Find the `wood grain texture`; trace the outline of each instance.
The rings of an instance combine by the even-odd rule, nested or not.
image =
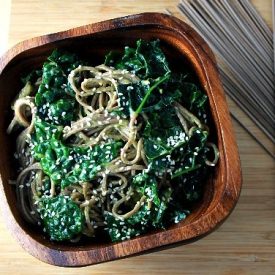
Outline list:
[[[10,17],[10,13],[11,1],[9,0],[0,0],[0,22],[1,30],[2,30],[0,34],[0,55],[4,54],[4,53],[8,47],[8,37],[9,29]]]
[[[173,245],[179,242],[186,243],[202,237],[211,232],[224,221],[234,208],[239,196],[242,183],[239,156],[224,92],[219,78],[216,61],[212,52],[204,40],[188,25],[175,17],[159,13],[143,13],[141,14],[124,17],[83,26],[66,31],[47,35],[27,40],[10,49],[5,55],[0,58],[0,146],[3,147],[0,159],[0,172],[1,176],[0,189],[0,203],[9,228],[19,242],[29,253],[45,262],[61,266],[80,266],[112,260],[143,252],[152,249],[160,248],[165,245]],[[56,48],[61,48],[81,54],[82,58],[96,64],[104,59],[104,55],[111,50],[123,49],[124,45],[134,45],[138,37],[146,40],[159,39],[173,69],[180,72],[182,67],[186,67],[190,70],[194,70],[200,84],[208,96],[212,118],[211,135],[218,147],[220,157],[214,173],[206,184],[206,191],[202,200],[185,220],[164,230],[160,230],[115,244],[99,239],[84,244],[54,243],[45,238],[39,229],[29,225],[23,220],[16,203],[14,186],[7,184],[16,170],[12,165],[10,156],[14,150],[14,144],[7,135],[6,130],[8,123],[10,105],[20,86],[20,76],[23,72],[32,70],[42,65],[48,55]]]
[[[59,268],[42,263],[24,251],[5,228],[2,217],[0,219],[0,274],[29,274],[30,270],[34,274],[157,274],[274,274],[275,266],[275,204],[274,165],[272,160],[237,123],[234,123],[242,163],[243,181],[242,194],[235,210],[225,223],[216,231],[203,239],[191,244],[149,254],[79,269]],[[151,1],[139,1],[138,5],[133,1],[96,1],[94,9],[86,10],[87,2],[83,1],[67,1],[62,7],[62,11],[58,12],[54,9],[62,3],[56,0],[48,1],[33,1],[13,0],[12,5],[9,45],[11,46],[20,41],[34,36],[61,30],[101,20],[143,11],[162,11],[167,8],[177,15],[177,0]],[[253,2],[271,27],[271,0],[253,0]],[[82,13],[69,12],[74,9]],[[90,6],[92,1],[88,1]]]

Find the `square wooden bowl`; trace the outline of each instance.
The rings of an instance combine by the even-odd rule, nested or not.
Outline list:
[[[8,226],[19,243],[31,254],[41,260],[48,263],[61,266],[80,266],[98,263],[124,257],[169,245],[182,244],[198,239],[212,231],[223,222],[233,209],[239,197],[241,186],[241,173],[239,157],[233,130],[223,89],[220,80],[215,59],[210,49],[206,43],[190,26],[176,18],[161,13],[144,13],[106,21],[61,32],[30,39],[18,44],[7,52],[0,60],[0,172],[1,176],[0,191],[1,208]],[[46,58],[54,48],[64,48],[85,57],[92,64],[99,64],[103,62],[104,55],[112,49],[123,49],[125,45],[133,45],[138,38],[147,39],[160,39],[165,52],[174,69],[180,71],[181,67],[188,66],[195,71],[202,89],[207,93],[212,117],[212,136],[217,143],[220,154],[220,159],[214,173],[206,184],[205,193],[203,199],[186,219],[179,223],[172,226],[166,230],[158,230],[123,242],[113,243],[102,240],[96,240],[83,244],[58,243],[49,241],[42,233],[40,229],[32,227],[23,220],[16,206],[16,199],[14,187],[8,184],[8,180],[16,176],[16,168],[12,166],[13,142],[5,132],[11,117],[10,104],[22,86],[20,79],[22,72],[27,72],[42,65]]]

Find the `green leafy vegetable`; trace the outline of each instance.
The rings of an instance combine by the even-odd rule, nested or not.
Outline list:
[[[156,82],[147,90],[138,107],[135,111],[135,114],[138,115],[142,110],[147,101],[151,94],[154,89],[158,86],[165,81],[166,81],[169,76],[169,74],[167,74],[163,76],[156,80]]]
[[[92,180],[98,172],[102,170],[102,168],[117,156],[121,147],[121,142],[115,142],[115,141],[101,145],[97,145],[91,148],[89,147],[70,147],[63,144],[61,137],[63,127],[58,127],[37,119],[35,122],[35,134],[32,139],[34,156],[40,163],[44,172],[57,184],[63,188],[71,184],[88,181]]]
[[[140,220],[141,217],[146,220],[147,210],[145,205],[137,214],[131,217],[131,220],[127,219],[128,220],[122,221],[114,217],[112,213],[108,212],[105,214],[105,220],[107,224],[108,232],[110,237],[113,242],[126,240],[139,235],[145,232],[148,227],[144,224],[141,224],[142,220]]]
[[[67,78],[70,71],[74,69],[81,64],[80,60],[74,55],[66,53],[61,51],[56,50],[48,57],[48,61],[44,63],[42,73],[42,82],[40,85],[35,97],[35,102],[38,109],[38,114],[40,118],[51,123],[58,125],[68,125],[73,119],[76,113],[76,108],[75,97],[73,96],[73,92],[68,82]]]
[[[60,195],[61,196],[53,197],[54,198],[46,197],[42,198],[39,203],[40,208],[40,215],[43,221],[46,232],[49,234],[52,240],[59,241],[70,240],[82,231],[83,226],[84,222],[84,216],[82,212],[76,203],[75,203],[68,197]]]
[[[147,201],[152,202],[152,203],[149,209],[147,209],[147,225],[152,226],[158,228],[163,227],[163,219],[165,212],[167,208],[172,195],[172,189],[167,186],[161,189],[159,188],[156,177],[153,173],[147,173],[143,171],[142,173],[136,175],[133,179],[133,187],[135,187],[138,192],[147,197]]]
[[[190,83],[186,82],[182,84],[182,94],[185,96],[182,96],[182,103],[183,101],[185,107],[193,113],[201,120],[206,124],[208,123],[207,117],[207,113],[209,112],[207,109],[207,95],[202,92],[198,87],[198,86],[193,83]]]
[[[118,85],[119,106],[121,107],[124,115],[128,116],[134,112],[136,116],[142,112],[153,111],[161,108],[162,105],[165,106],[169,105],[174,99],[178,97],[177,95],[167,95],[167,97],[162,97],[161,99],[157,99],[160,94],[157,88],[171,76],[167,74],[157,79],[151,84],[150,81],[141,81],[137,83],[131,84],[122,84]],[[154,94],[154,90],[156,91],[156,95],[152,95]]]
[[[164,54],[160,48],[160,40],[150,41],[146,41],[139,39],[136,44],[136,48],[125,47],[125,51],[122,57],[117,54],[112,52],[107,55],[105,59],[105,64],[108,65],[113,66],[118,69],[125,69],[130,71],[138,76],[142,79],[155,78],[162,76],[170,72],[170,70],[166,58]]]
[[[25,85],[28,82],[32,84],[36,84],[35,83],[37,80],[38,79],[42,77],[42,70],[40,69],[36,70],[33,70],[32,72],[21,78],[22,81]]]

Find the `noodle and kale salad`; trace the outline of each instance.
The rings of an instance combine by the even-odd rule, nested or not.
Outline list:
[[[209,142],[209,117],[207,97],[191,79],[189,71],[180,73],[171,71],[165,55],[160,47],[160,41],[151,41],[137,40],[135,48],[125,47],[124,53],[112,52],[106,55],[104,65],[91,66],[74,54],[55,49],[40,69],[34,71],[22,79],[25,84],[12,105],[14,116],[7,131],[16,135],[16,148],[15,157],[19,167],[18,178],[10,183],[15,185],[19,207],[26,221],[34,225],[40,225],[51,240],[77,242],[85,237],[96,237],[103,232],[113,241],[127,240],[156,228],[165,228],[186,218],[192,208],[192,204],[201,198],[204,184],[211,169],[218,162],[218,150],[214,143]]]

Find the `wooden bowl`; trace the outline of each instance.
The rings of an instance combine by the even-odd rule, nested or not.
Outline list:
[[[106,21],[61,32],[30,39],[20,43],[8,51],[0,60],[0,145],[1,149],[0,162],[0,172],[1,176],[0,193],[1,208],[8,226],[17,240],[30,254],[47,263],[62,266],[80,266],[98,263],[112,260],[177,243],[183,244],[197,239],[211,232],[226,219],[234,207],[239,197],[241,186],[241,173],[239,157],[233,130],[223,89],[220,80],[214,55],[206,43],[190,26],[176,18],[158,13],[144,13]],[[123,49],[125,45],[133,45],[138,38],[149,39],[159,38],[169,59],[174,67],[178,70],[183,66],[188,66],[195,71],[201,86],[208,95],[213,122],[212,129],[212,135],[218,146],[220,153],[220,158],[214,174],[206,184],[205,193],[202,201],[194,209],[187,219],[165,230],[159,230],[122,242],[114,243],[98,240],[83,244],[59,243],[51,242],[42,234],[40,229],[32,227],[23,220],[16,206],[16,200],[14,187],[8,184],[8,180],[16,176],[16,169],[12,166],[13,144],[10,138],[6,133],[6,129],[11,117],[10,104],[22,85],[20,81],[20,75],[42,65],[46,58],[54,48],[64,48],[80,54],[93,64],[97,64],[103,61],[103,57],[110,49]]]

